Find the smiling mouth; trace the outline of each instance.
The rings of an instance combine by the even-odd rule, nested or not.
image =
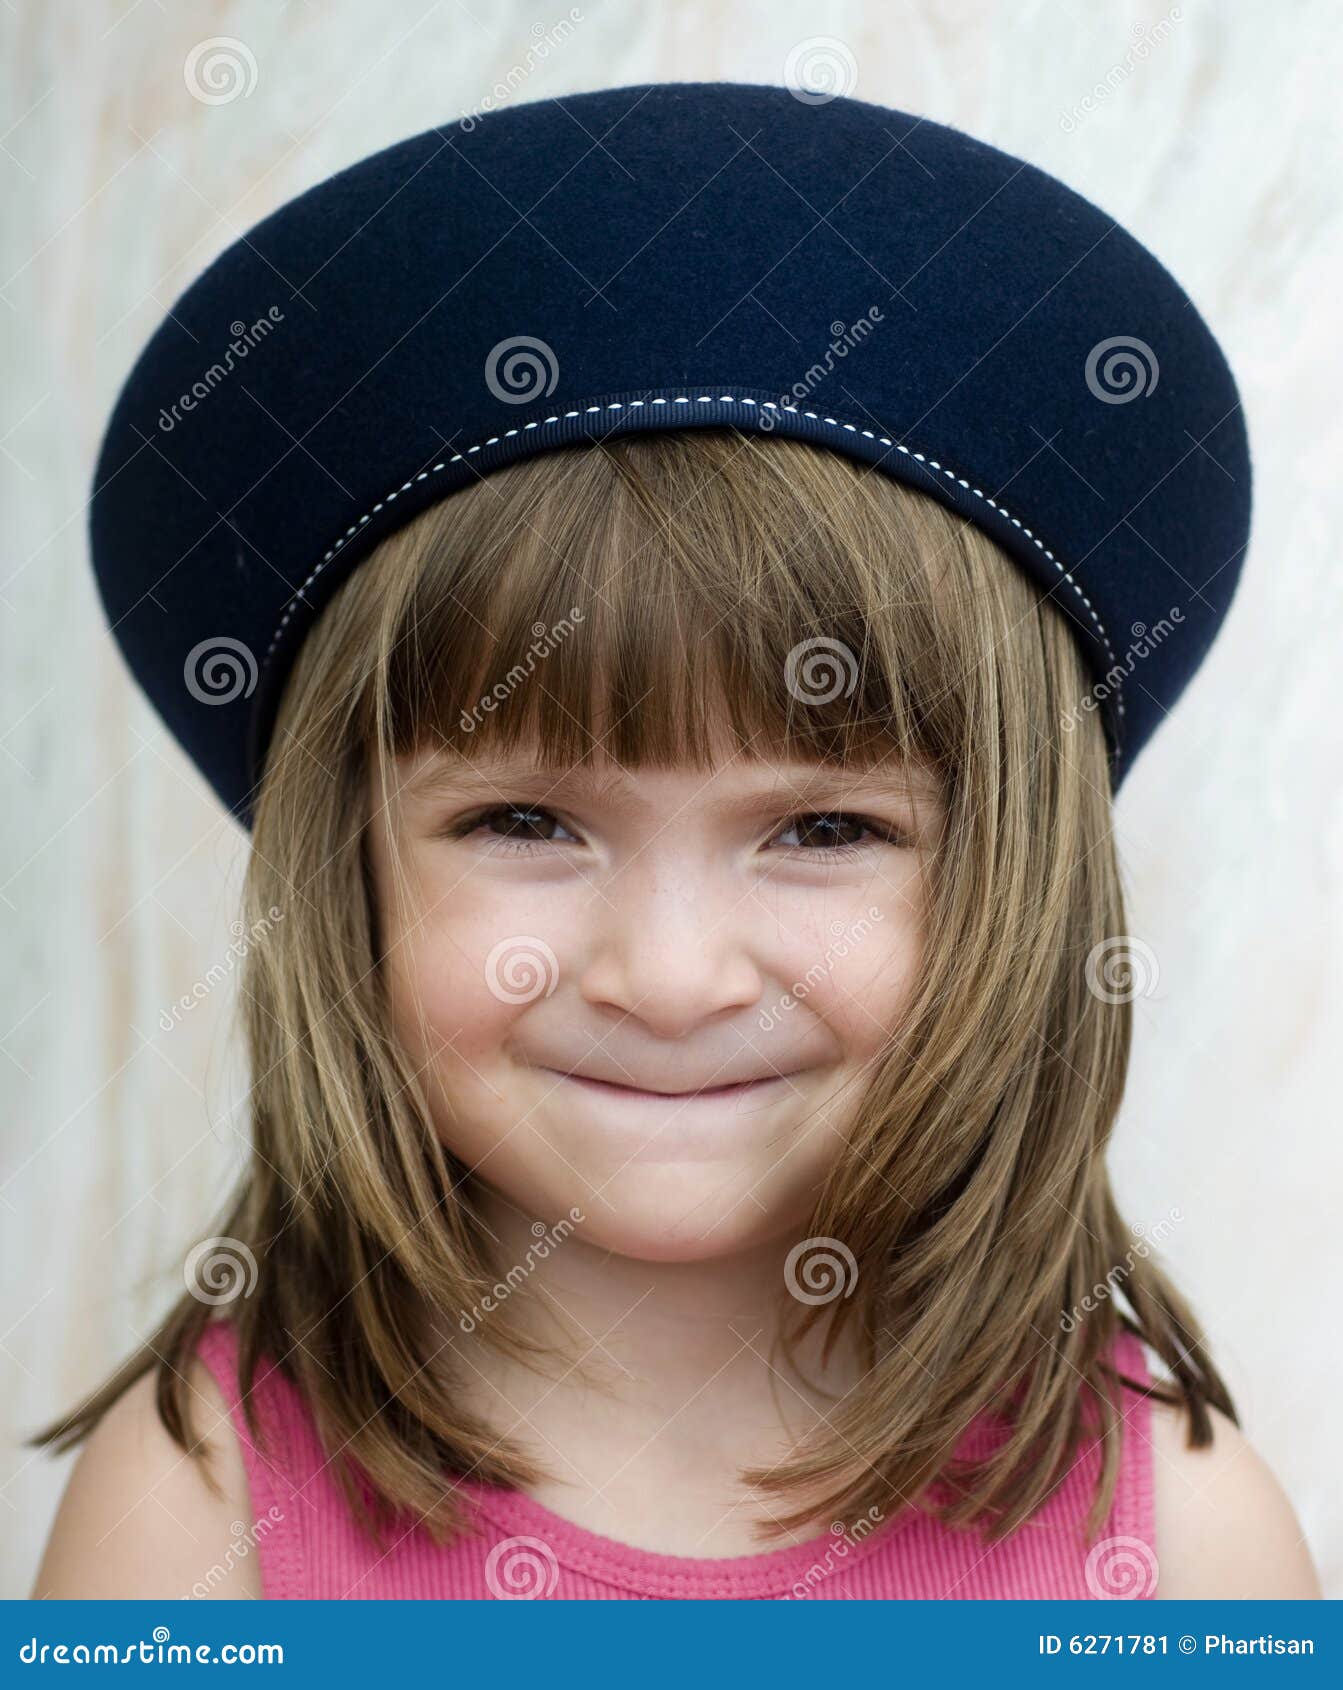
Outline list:
[[[566,1073],[551,1069],[559,1078],[588,1089],[594,1093],[663,1102],[691,1102],[703,1100],[730,1099],[755,1093],[791,1077],[790,1075],[770,1075],[753,1080],[678,1092],[661,1092],[590,1078],[573,1073]]]

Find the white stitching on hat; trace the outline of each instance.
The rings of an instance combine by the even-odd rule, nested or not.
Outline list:
[[[949,478],[983,501],[1022,532],[1054,566],[1084,606],[1104,645],[1113,669],[1118,666],[1105,629],[1090,600],[1072,576],[1039,539],[1003,506],[941,463],[871,430],[810,411],[802,411],[796,406],[724,395],[715,396],[703,394],[694,397],[678,396],[671,400],[659,396],[650,401],[636,400],[628,401],[628,408],[635,409],[646,405],[713,403],[749,406],[769,410],[782,410],[816,420],[891,447]],[[387,495],[347,529],[344,535],[331,547],[293,595],[273,635],[262,662],[265,668],[305,592],[343,547],[350,537],[374,515],[415,484],[486,447],[517,434],[520,429],[514,428],[474,445],[418,474]],[[563,413],[563,419],[626,408],[626,402],[610,402],[604,406],[594,405]],[[553,425],[562,420],[559,413],[527,424],[522,431]],[[1124,715],[1123,695],[1116,688],[1115,697],[1120,717]]]

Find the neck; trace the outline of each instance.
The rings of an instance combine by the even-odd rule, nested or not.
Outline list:
[[[779,1500],[764,1492],[749,1502],[739,1469],[778,1464],[835,1409],[861,1377],[852,1322],[822,1362],[826,1322],[818,1322],[795,1346],[796,1368],[775,1346],[781,1322],[793,1307],[785,1286],[785,1262],[794,1237],[771,1241],[714,1261],[666,1262],[630,1258],[552,1229],[545,1259],[538,1259],[533,1219],[487,1191],[480,1198],[501,1286],[515,1267],[506,1305],[527,1336],[556,1355],[531,1367],[495,1353],[481,1333],[497,1312],[480,1309],[474,1332],[463,1335],[457,1319],[441,1316],[439,1325],[458,1355],[468,1405],[497,1435],[519,1441],[552,1477],[532,1494],[566,1516],[628,1538],[630,1511],[674,1495],[681,1525],[668,1539],[695,1545],[739,1543],[746,1515],[760,1519],[779,1512]]]

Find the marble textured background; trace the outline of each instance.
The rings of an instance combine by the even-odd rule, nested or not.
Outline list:
[[[1338,18],[1321,0],[1139,7],[1109,0],[856,0],[851,4],[586,1],[566,44],[540,58],[533,44],[568,10],[524,0],[381,0],[380,4],[27,0],[3,12],[3,408],[0,467],[5,492],[0,737],[6,785],[0,828],[5,954],[0,1040],[5,1109],[0,1151],[1,1595],[26,1595],[67,1468],[17,1441],[109,1371],[173,1297],[186,1248],[205,1232],[241,1154],[243,1089],[227,984],[163,1032],[159,1014],[227,955],[245,842],[133,688],[101,621],[85,553],[84,503],[99,431],[121,379],[164,310],[223,246],[284,200],[359,156],[485,102],[502,79],[518,99],[654,79],[782,80],[789,54],[820,37],[840,43],[857,74],[848,91],[961,126],[1054,172],[1104,206],[1157,252],[1187,287],[1227,348],[1246,404],[1258,478],[1255,542],[1236,606],[1209,662],[1124,788],[1117,819],[1134,929],[1159,961],[1159,983],[1138,1002],[1136,1050],[1114,1157],[1125,1213],[1164,1234],[1163,1254],[1210,1328],[1248,1429],[1294,1499],[1330,1595],[1343,1596],[1343,1498],[1337,1444],[1343,1140],[1337,1082],[1343,1020],[1343,734],[1336,700],[1343,579],[1328,538],[1338,519],[1341,246]],[[251,92],[217,105],[191,97],[182,68],[197,43],[220,35],[243,42],[257,65]]]

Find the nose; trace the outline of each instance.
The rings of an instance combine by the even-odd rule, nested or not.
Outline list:
[[[751,951],[747,922],[754,906],[737,889],[732,899],[717,900],[702,879],[691,883],[669,881],[657,873],[627,874],[606,884],[605,899],[594,899],[591,914],[592,943],[579,982],[585,1002],[611,1008],[646,1025],[655,1035],[671,1039],[685,1036],[698,1025],[759,1003],[763,993],[762,975]]]

